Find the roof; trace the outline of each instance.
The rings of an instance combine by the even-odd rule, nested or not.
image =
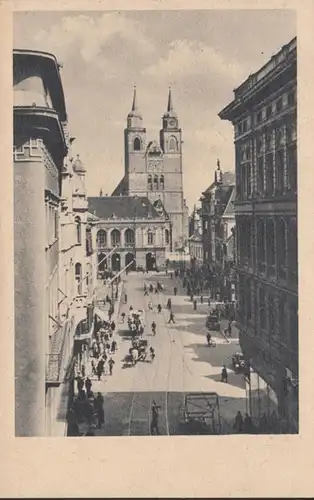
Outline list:
[[[73,168],[74,172],[79,173],[85,173],[86,171],[85,167],[78,154],[77,157],[75,161],[73,163]]]
[[[223,216],[233,215],[234,217],[234,208],[235,192],[235,188],[234,186],[230,194],[229,200],[227,203],[227,205],[223,213]]]
[[[228,186],[232,186],[235,185],[235,173],[230,171],[222,173],[222,184],[219,184],[220,187]],[[209,193],[217,187],[217,184],[214,182],[213,181],[210,185],[202,194],[206,194]]]
[[[163,219],[158,213],[150,202],[147,197],[115,196],[108,197],[88,197],[88,208],[89,212],[103,220],[118,219],[144,219],[146,218]]]
[[[125,177],[123,177],[121,181],[120,181],[118,185],[115,189],[112,194],[112,196],[119,196],[120,194],[125,195],[127,194],[128,189],[128,185],[127,178]]]
[[[60,66],[56,58],[53,54],[47,52],[24,49],[13,49],[13,65],[15,78],[21,73],[21,71],[23,66],[29,68],[33,67],[37,69],[39,67],[42,69],[44,82],[50,92],[54,108],[58,113],[62,122],[67,121],[67,117],[65,101],[62,83],[59,68]]]

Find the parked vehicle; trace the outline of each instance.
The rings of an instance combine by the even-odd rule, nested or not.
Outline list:
[[[232,355],[232,362],[233,368],[236,373],[241,373],[245,372],[246,368],[247,368],[245,360],[243,354],[239,352],[236,353]]]

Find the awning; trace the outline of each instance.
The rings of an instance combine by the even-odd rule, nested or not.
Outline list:
[[[103,311],[96,307],[94,309],[94,313],[103,321],[107,322],[108,323],[110,322],[109,318],[108,313],[107,311]]]

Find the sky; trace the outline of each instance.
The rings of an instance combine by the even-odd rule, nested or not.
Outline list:
[[[172,11],[155,11],[15,12],[14,17],[14,47],[52,52],[62,64],[61,75],[65,93],[70,135],[75,137],[74,153],[79,154],[87,170],[87,188],[89,196],[98,196],[101,187],[104,194],[110,195],[124,174],[124,130],[128,113],[131,109],[133,86],[137,86],[137,99],[147,132],[147,141],[158,140],[162,116],[166,109],[168,89],[171,84],[174,107],[178,115],[183,138],[183,158],[184,192],[190,211],[212,181],[218,157],[223,171],[234,170],[233,126],[219,119],[218,112],[233,99],[233,89],[267,62],[269,58],[296,35],[296,22],[294,10],[234,10]]]

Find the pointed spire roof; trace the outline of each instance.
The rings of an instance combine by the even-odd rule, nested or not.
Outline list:
[[[172,96],[171,87],[169,87],[168,100],[167,110],[165,114],[164,113],[164,117],[170,117],[177,118],[177,115],[175,111],[174,110],[172,99]]]
[[[133,97],[132,108],[129,114],[128,115],[129,118],[138,118],[142,119],[142,116],[138,109],[137,102],[137,91],[136,86],[134,86],[133,93]]]

